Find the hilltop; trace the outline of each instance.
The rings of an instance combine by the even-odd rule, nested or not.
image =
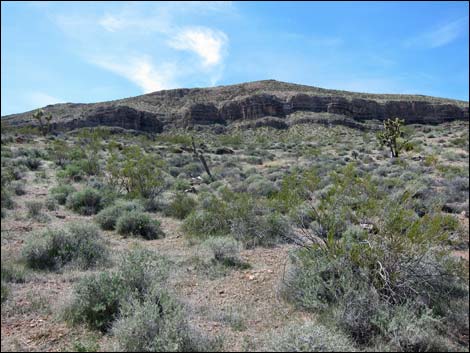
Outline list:
[[[291,122],[293,116],[319,114],[324,118],[343,118],[357,121],[380,120],[396,116],[404,118],[407,123],[439,123],[455,120],[469,120],[469,102],[421,95],[379,94],[360,93],[327,89],[272,80],[264,80],[233,85],[204,88],[185,88],[159,91],[139,96],[106,102],[86,104],[69,103],[50,105],[43,108],[45,112],[53,115],[52,129],[56,131],[66,131],[81,127],[110,126],[157,133],[176,127],[184,127],[202,125],[214,125],[227,126],[233,123],[249,123],[248,127],[268,125],[279,128],[287,128]],[[32,125],[36,123],[32,118],[33,111],[9,115],[2,117],[3,122],[11,126]]]

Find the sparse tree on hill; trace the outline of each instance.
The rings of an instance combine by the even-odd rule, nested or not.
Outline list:
[[[44,115],[44,111],[41,109],[42,110],[38,110],[33,114],[33,118],[39,122],[40,128],[41,131],[44,136],[50,131],[50,123],[52,119],[52,115],[51,114],[47,115]]]
[[[388,119],[384,121],[384,130],[378,133],[377,137],[381,146],[386,146],[390,148],[392,158],[398,157],[401,150],[405,148],[408,144],[409,140],[403,140],[405,134],[402,128],[404,121],[403,119],[396,118],[394,119]]]

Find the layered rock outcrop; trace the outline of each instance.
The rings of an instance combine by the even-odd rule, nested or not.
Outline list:
[[[100,107],[87,113],[83,118],[65,119],[60,120],[56,119],[52,122],[51,127],[53,131],[65,131],[79,128],[88,127],[108,126],[141,131],[146,132],[153,132],[160,133],[163,129],[163,125],[156,115],[145,111],[139,111],[129,107],[123,106],[111,106],[107,107]]]
[[[291,114],[301,112],[326,113],[362,122],[369,120],[382,120],[394,117],[405,119],[406,123],[430,123],[435,124],[455,120],[469,120],[468,102],[415,95],[379,95],[330,90],[269,80],[230,86],[223,86],[211,88],[179,89],[156,92],[140,96],[109,102],[89,104],[60,104],[44,107],[45,112],[53,115],[52,128],[58,131],[70,130],[82,127],[110,126],[156,133],[175,127],[214,125],[220,126],[229,125],[235,122],[249,127],[268,126],[286,128],[287,124],[283,123]],[[15,126],[37,124],[32,118],[32,112],[4,116],[1,122]]]

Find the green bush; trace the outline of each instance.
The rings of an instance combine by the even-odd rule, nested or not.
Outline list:
[[[61,205],[65,205],[68,196],[76,191],[74,187],[70,185],[64,184],[51,188],[50,193],[54,199],[56,199],[59,204]]]
[[[195,211],[186,218],[182,228],[190,235],[204,238],[208,236],[226,235],[231,234],[234,238],[243,243],[246,247],[261,246],[271,246],[277,243],[288,240],[290,232],[290,225],[286,219],[281,215],[268,206],[264,200],[254,198],[250,195],[245,193],[235,193],[230,191],[224,190],[221,198],[212,196],[202,202],[202,210]]]
[[[151,219],[148,214],[136,211],[126,211],[117,219],[116,226],[116,231],[120,234],[126,236],[140,236],[144,238],[149,240],[156,239],[163,237],[164,235],[160,228],[160,222],[156,220]]]
[[[44,206],[42,202],[36,201],[27,201],[25,204],[28,211],[27,217],[39,220],[43,215],[42,211],[43,207]]]
[[[58,206],[58,203],[55,198],[49,197],[48,197],[45,202],[45,206],[49,211],[53,211],[57,210]]]
[[[57,174],[59,178],[65,178],[77,182],[82,180],[84,176],[84,173],[82,168],[79,164],[75,163],[71,164],[69,164],[61,171]]]
[[[171,203],[170,203],[165,211],[166,215],[180,219],[186,218],[193,210],[196,207],[197,203],[192,197],[187,195],[184,193],[178,192],[175,196]]]
[[[187,328],[182,307],[174,298],[164,291],[155,291],[144,298],[144,302],[134,298],[122,306],[120,312],[119,319],[115,324],[113,328],[113,334],[117,339],[119,347],[122,351],[146,352],[171,352],[186,351],[185,346],[186,342]]]
[[[413,210],[412,193],[406,191],[392,197],[379,193],[366,177],[360,177],[349,169],[343,170],[343,178],[333,178],[334,182],[322,200],[311,208],[317,222],[316,226],[304,229],[304,247],[292,254],[290,269],[285,277],[284,295],[303,309],[318,311],[327,316],[333,316],[337,325],[358,343],[368,345],[376,340],[385,342],[394,341],[389,333],[390,327],[383,322],[393,322],[401,312],[399,308],[406,304],[411,319],[417,322],[426,322],[428,313],[436,320],[445,319],[448,303],[468,297],[468,278],[465,269],[459,261],[451,256],[445,247],[449,234],[456,229],[455,220],[437,213],[424,214],[420,217]],[[394,337],[402,336],[405,343],[393,344],[400,349],[410,350],[432,349],[436,348],[436,341],[418,331],[409,332],[406,325],[394,331]],[[338,227],[332,213],[340,213],[346,227]]]
[[[106,168],[109,176],[109,184],[116,188],[120,192],[125,192],[131,196],[135,197],[150,198],[154,198],[160,194],[165,188],[165,181],[162,170],[164,163],[158,156],[151,154],[146,154],[142,149],[137,146],[125,147],[121,155],[113,151],[107,162]]]
[[[433,315],[430,310],[424,310],[421,314],[417,315],[413,307],[403,305],[395,308],[392,314],[386,315],[383,319],[384,324],[383,331],[383,335],[388,342],[388,344],[392,351],[405,352],[445,352],[459,350],[448,339],[440,334],[442,330],[442,322]]]
[[[108,251],[102,239],[96,226],[87,224],[76,223],[71,225],[65,230],[47,230],[41,234],[30,237],[27,241],[23,249],[23,257],[28,267],[39,269],[57,270],[67,265],[85,269],[92,268],[106,263],[109,255]]]
[[[155,289],[164,287],[169,273],[169,263],[167,259],[146,249],[138,248],[123,255],[119,262],[117,270],[113,272],[103,272],[91,275],[82,279],[74,286],[71,304],[64,310],[64,318],[71,323],[86,323],[90,328],[100,330],[104,332],[110,329],[114,321],[118,318],[121,308],[130,300],[144,301],[147,296]]]
[[[142,297],[148,293],[154,286],[166,283],[169,275],[170,267],[170,262],[166,257],[159,255],[152,251],[142,248],[135,248],[122,256],[119,262],[118,271],[123,279],[124,286]]]
[[[38,169],[41,164],[41,160],[36,158],[25,158],[23,161],[26,166],[31,170],[34,171]]]
[[[3,282],[24,283],[26,280],[26,273],[25,269],[21,266],[16,265],[11,263],[7,263],[2,261],[1,266],[1,281]]]
[[[84,322],[91,328],[99,330],[104,332],[110,329],[112,323],[118,316],[121,303],[129,293],[126,293],[127,288],[123,288],[122,279],[118,274],[105,272],[100,273],[88,276],[82,279],[74,286],[72,303],[65,309],[64,316],[67,321],[73,324]]]
[[[254,181],[248,185],[247,192],[253,195],[258,195],[268,197],[273,195],[278,191],[274,183],[267,180],[262,179],[260,180],[256,180]]]
[[[80,191],[76,192],[69,195],[66,202],[67,207],[78,213],[82,215],[91,215],[95,214],[100,211],[103,207],[103,203],[102,196],[99,190],[91,188],[86,188]]]
[[[131,211],[143,211],[143,207],[139,204],[135,202],[129,201],[119,201],[114,205],[106,208],[102,210],[96,215],[95,219],[102,229],[107,230],[114,230],[118,219],[123,213]]]

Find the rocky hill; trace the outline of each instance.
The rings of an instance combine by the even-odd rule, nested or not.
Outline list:
[[[139,96],[107,102],[87,104],[76,104],[70,103],[50,105],[44,108],[46,113],[51,113],[53,118],[51,127],[55,131],[66,131],[81,127],[110,126],[149,132],[161,132],[170,128],[213,124],[226,125],[240,123],[250,127],[254,127],[267,125],[279,128],[287,128],[291,116],[322,114],[322,120],[326,117],[343,118],[351,122],[361,122],[374,119],[381,120],[397,116],[403,118],[408,123],[427,123],[434,124],[454,120],[469,120],[469,102],[419,95],[372,94],[333,90],[269,80],[241,84],[208,88],[179,89],[165,90]],[[10,126],[34,125],[36,122],[32,118],[33,111],[1,117],[3,124]]]

